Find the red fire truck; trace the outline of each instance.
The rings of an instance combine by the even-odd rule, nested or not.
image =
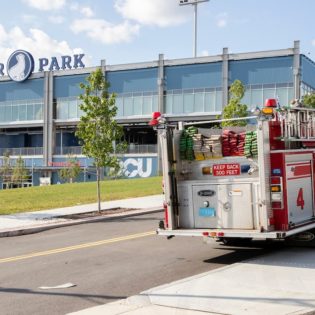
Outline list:
[[[158,136],[161,148],[165,203],[165,220],[161,221],[157,234],[168,236],[198,236],[222,240],[226,242],[239,239],[287,239],[297,235],[300,239],[314,240],[315,216],[314,208],[315,200],[314,188],[315,184],[315,109],[303,108],[300,104],[280,108],[276,100],[266,100],[265,106],[256,115],[232,120],[245,119],[249,122],[245,127],[226,127],[222,129],[209,127],[222,122],[222,120],[203,122],[169,124],[166,118],[155,112],[150,124],[158,130]]]

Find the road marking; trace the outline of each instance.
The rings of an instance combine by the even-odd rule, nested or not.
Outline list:
[[[55,254],[69,251],[98,246],[108,244],[124,241],[129,240],[140,238],[153,235],[157,233],[154,231],[149,231],[151,232],[147,232],[130,235],[115,238],[98,241],[81,244],[77,245],[54,249],[45,251],[37,252],[23,255],[11,257],[0,259],[0,263],[14,262],[16,261],[37,257]]]

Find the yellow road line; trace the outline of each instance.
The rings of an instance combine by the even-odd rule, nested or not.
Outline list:
[[[98,241],[81,244],[77,245],[54,249],[45,251],[37,252],[23,255],[11,257],[0,259],[0,263],[12,262],[31,258],[36,257],[43,256],[60,253],[75,250],[103,245],[129,240],[140,238],[153,235],[157,233],[154,231],[149,231],[151,232],[147,232],[130,235],[115,238]]]

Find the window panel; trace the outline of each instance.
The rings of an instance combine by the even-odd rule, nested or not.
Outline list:
[[[215,99],[215,111],[222,111],[222,91],[216,91],[215,94],[216,98]]]
[[[34,119],[37,120],[41,120],[43,119],[42,112],[42,104],[35,104],[34,107]]]
[[[279,102],[281,106],[285,106],[288,105],[288,88],[277,88],[276,93],[277,97],[279,98]]]
[[[204,97],[205,93],[203,92],[201,93],[195,93],[194,98],[194,111],[197,112],[203,112],[204,110]]]
[[[167,114],[171,114],[173,111],[173,95],[169,94],[167,95],[166,95],[164,99],[165,103],[166,111]]]
[[[251,103],[253,107],[257,107],[255,106],[261,107],[263,104],[262,90],[260,89],[254,89],[253,91],[252,89],[251,98]]]
[[[133,114],[133,98],[131,97],[124,97],[124,116],[132,116]]]
[[[122,117],[123,115],[123,97],[116,97],[115,105],[117,106],[117,115],[118,117]]]
[[[209,93],[205,93],[205,112],[206,112],[210,113],[215,111],[215,92],[207,92]]]
[[[142,115],[142,96],[137,96],[133,98],[133,115]]]
[[[9,122],[12,121],[12,106],[10,105],[6,105],[5,108],[5,122]]]
[[[149,115],[153,112],[152,107],[153,96],[145,96],[147,97],[143,97],[143,110],[142,114],[145,115]]]
[[[27,118],[27,110],[26,105],[19,105],[19,120],[22,121],[26,120]],[[12,117],[12,120],[14,120],[14,117]]]
[[[153,101],[152,108],[152,112],[157,111],[158,111],[158,95],[153,95],[152,103]]]
[[[77,118],[78,114],[77,116],[77,100],[69,100],[68,105],[68,118],[71,119]]]
[[[0,122],[5,122],[5,106],[1,105],[0,106]]]
[[[268,99],[272,98],[276,98],[276,89],[272,88],[274,89],[264,89],[263,92],[263,104],[261,105],[264,105],[265,100]]]
[[[27,120],[34,120],[34,105],[32,104],[28,104],[27,107]]]
[[[184,106],[184,113],[190,113],[194,112],[194,94],[183,94]]]
[[[174,114],[178,114],[183,113],[183,95],[173,95],[173,112]]]

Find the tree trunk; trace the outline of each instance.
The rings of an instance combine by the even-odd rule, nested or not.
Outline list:
[[[97,193],[98,207],[98,211],[100,214],[101,210],[101,204],[100,189],[100,167],[98,167],[96,168],[97,182]]]

